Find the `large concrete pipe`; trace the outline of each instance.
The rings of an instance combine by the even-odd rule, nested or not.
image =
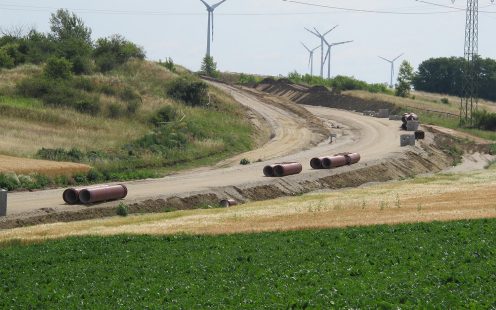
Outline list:
[[[344,166],[348,164],[348,162],[345,156],[343,155],[334,155],[336,156],[325,157],[322,161],[322,165],[324,169],[330,169],[339,167]]]
[[[268,165],[264,167],[263,172],[266,177],[275,177],[274,168],[277,165]]]
[[[282,177],[301,173],[302,171],[302,166],[300,163],[294,162],[286,162],[288,163],[284,163],[276,164],[273,170],[276,177]]]
[[[77,188],[72,188],[66,189],[63,193],[63,199],[67,204],[72,205],[77,204],[81,202],[79,196],[81,191],[85,189],[108,187],[108,185],[99,185],[95,186]]]
[[[236,200],[232,199],[224,199],[222,200],[221,200],[219,204],[221,207],[225,207],[226,208],[232,206],[238,205],[238,202]]]
[[[356,153],[350,153],[343,156],[347,157],[346,158],[347,162],[348,165],[352,165],[358,163],[361,159],[361,158],[360,154]]]
[[[79,193],[79,197],[80,201],[84,204],[90,204],[92,203],[108,201],[122,199],[126,197],[128,192],[126,185],[119,184],[119,185],[108,186],[96,187],[84,189]]]
[[[323,169],[322,160],[326,157],[315,157],[317,158],[312,158],[310,162],[310,166],[314,169]]]

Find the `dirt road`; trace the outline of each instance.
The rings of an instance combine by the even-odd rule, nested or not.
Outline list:
[[[125,183],[129,190],[128,201],[143,200],[161,195],[178,194],[205,190],[216,187],[254,183],[266,180],[262,173],[263,166],[269,163],[284,161],[298,161],[304,164],[303,173],[312,173],[309,163],[311,157],[329,155],[341,152],[359,152],[365,162],[378,159],[387,154],[400,151],[399,142],[400,131],[398,122],[368,117],[346,111],[317,107],[308,107],[308,111],[341,128],[328,130],[337,134],[337,141],[331,145],[327,139],[315,147],[313,140],[316,136],[308,129],[303,127],[300,117],[276,107],[267,105],[259,101],[254,97],[233,88],[226,89],[222,86],[226,90],[230,92],[240,103],[254,109],[264,117],[272,128],[273,138],[260,149],[236,156],[234,160],[226,161],[232,165],[223,169],[218,167],[198,169],[159,179],[147,180]],[[84,208],[80,206],[68,206],[64,204],[61,198],[63,190],[49,190],[39,192],[15,193],[9,194],[8,215],[14,215],[46,208],[61,210]],[[254,161],[260,158],[264,160],[247,166],[239,166],[239,158],[247,158]]]

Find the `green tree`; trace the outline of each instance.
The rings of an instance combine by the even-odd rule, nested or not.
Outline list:
[[[142,48],[131,42],[126,40],[125,38],[119,35],[114,35],[108,38],[102,38],[97,40],[93,54],[97,66],[100,71],[105,72],[112,70],[119,65],[123,64],[132,58],[143,59],[145,58],[145,53]]]
[[[201,68],[201,72],[206,75],[212,77],[217,77],[218,75],[217,68],[217,64],[214,60],[212,56],[205,56],[203,59],[202,65]]]
[[[399,70],[398,81],[398,85],[396,89],[396,95],[401,97],[405,97],[409,96],[411,89],[414,76],[413,68],[409,62],[405,60],[404,60],[401,65]]]
[[[89,45],[92,45],[91,36],[92,32],[90,28],[86,27],[82,19],[65,9],[60,9],[51,14],[50,23],[50,28],[53,36],[59,41],[64,41],[70,39],[75,39],[83,41]]]

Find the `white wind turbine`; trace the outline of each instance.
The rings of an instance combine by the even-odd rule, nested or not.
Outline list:
[[[328,63],[328,79],[332,78],[331,77],[331,57],[332,47],[349,43],[354,42],[352,41],[346,41],[333,43],[329,44],[324,38],[324,42],[328,47],[327,53],[324,62],[324,64],[327,59]]]
[[[312,77],[313,75],[313,70],[314,58],[314,54],[315,50],[317,50],[320,46],[317,47],[313,49],[308,48],[305,44],[301,42],[301,43],[305,49],[309,52],[309,61],[310,73]]]
[[[400,57],[404,55],[404,53],[402,53],[402,54],[391,60],[387,59],[383,57],[379,56],[378,57],[389,63],[390,63],[391,67],[390,86],[390,88],[394,88],[393,82],[394,76],[394,65],[395,61],[399,59]]]
[[[215,4],[211,5],[210,5],[203,0],[199,0],[206,6],[206,8],[208,12],[208,25],[207,46],[207,55],[209,58],[211,54],[210,52],[211,50],[210,45],[213,40],[214,32],[214,10],[223,3],[228,0],[223,0]]]
[[[314,35],[320,39],[321,39],[321,58],[320,75],[322,79],[324,75],[324,44],[325,36],[335,29],[335,28],[339,26],[336,26],[331,29],[323,34],[321,34],[314,26],[314,30],[316,31],[309,30],[308,28],[305,28],[306,30]]]

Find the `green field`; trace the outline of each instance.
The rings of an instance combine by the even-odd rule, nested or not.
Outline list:
[[[373,227],[332,230],[220,236],[197,236],[139,237],[123,236],[107,238],[75,238],[32,245],[10,245],[0,249],[0,308],[184,308],[331,308],[496,308],[496,219],[458,222]]]

